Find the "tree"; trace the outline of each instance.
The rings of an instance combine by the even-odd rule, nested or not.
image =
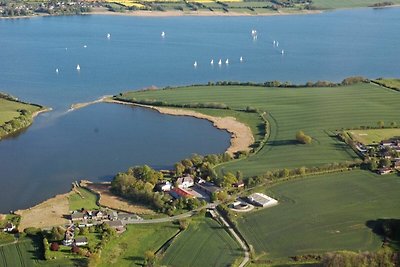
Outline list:
[[[378,168],[378,164],[377,163],[375,160],[371,160],[370,162],[369,160],[368,166],[369,170],[373,171],[377,169]]]
[[[154,253],[153,252],[148,250],[149,251],[146,251],[144,256],[145,260],[145,266],[153,266],[155,262],[155,258],[156,258]]]
[[[177,162],[179,163],[176,163],[174,167],[175,167],[175,171],[177,176],[182,176],[183,173],[185,169],[185,167],[181,162]]]
[[[188,227],[190,222],[188,220],[184,219],[180,219],[179,222],[179,228],[180,230],[184,230],[188,228],[186,227]]]
[[[304,133],[304,132],[300,130],[296,134],[296,140],[301,143],[306,144],[310,144],[312,142],[312,138]]]
[[[393,120],[390,124],[390,126],[394,128],[395,127],[397,126],[397,123],[394,121]]]
[[[74,245],[71,247],[71,252],[73,253],[77,253],[75,254],[79,253],[80,249],[78,246]]]
[[[63,228],[59,227],[53,227],[51,231],[50,237],[49,239],[51,240],[58,241],[63,239],[65,234],[65,230]]]
[[[385,121],[381,120],[377,122],[378,127],[380,128],[384,128],[385,123],[383,122]]]

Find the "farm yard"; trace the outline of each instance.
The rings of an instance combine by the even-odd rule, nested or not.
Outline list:
[[[400,218],[400,212],[398,204],[400,200],[400,181],[398,175],[381,176],[365,171],[356,170],[340,173],[323,175],[284,182],[265,190],[266,194],[279,200],[280,204],[274,207],[244,214],[238,221],[239,228],[246,240],[252,244],[258,257],[285,261],[291,256],[342,250],[364,251],[366,250],[373,251],[381,247],[382,241],[372,230],[375,221],[379,219]]]
[[[243,253],[240,248],[240,247],[230,235],[217,222],[210,218],[193,220],[187,229],[182,232],[173,242],[166,252],[161,261],[163,265],[179,267],[188,266],[196,267],[209,266],[227,266],[237,259],[242,257]]]
[[[140,102],[163,101],[165,105],[175,104],[216,103],[227,105],[230,109],[243,111],[248,107],[256,108],[260,112],[266,112],[269,125],[269,138],[264,147],[257,153],[245,159],[229,162],[218,167],[216,171],[235,173],[238,169],[246,176],[262,174],[267,170],[283,168],[294,168],[304,166],[319,166],[335,162],[342,162],[358,158],[350,147],[336,138],[335,131],[344,128],[352,128],[367,125],[375,126],[378,120],[390,122],[399,120],[397,107],[400,100],[400,95],[393,90],[367,83],[359,83],[349,86],[293,88],[277,88],[254,86],[200,86],[182,87],[164,90],[152,90],[122,93],[117,99]],[[242,116],[239,120],[248,124],[255,134],[263,123],[261,117],[257,123],[255,117],[249,118]],[[312,143],[308,145],[299,144],[295,139],[295,135],[300,129],[312,137]],[[212,111],[215,115],[224,116],[225,110]],[[255,138],[259,140],[260,129]],[[210,109],[204,109],[204,113],[208,113]]]
[[[379,144],[382,140],[386,140],[395,137],[400,137],[400,130],[399,128],[395,128],[393,129],[377,129],[357,130],[353,130],[349,131],[353,139],[366,145],[377,144]]]

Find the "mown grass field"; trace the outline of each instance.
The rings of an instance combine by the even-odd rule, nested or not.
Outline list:
[[[97,195],[84,188],[77,188],[75,189],[79,191],[79,195],[78,193],[71,193],[68,198],[69,198],[69,207],[70,211],[79,210],[83,208],[87,209],[88,210],[92,210],[99,209],[99,207],[97,204]]]
[[[188,228],[175,239],[172,244],[167,250],[161,262],[162,265],[178,267],[189,266],[193,267],[214,266],[228,266],[238,258],[243,256],[241,249],[235,241],[217,222],[210,218],[204,218],[204,219],[192,221]]]
[[[253,212],[242,217],[238,220],[240,229],[245,238],[253,245],[257,255],[264,255],[270,259],[281,259],[296,255],[302,255],[310,253],[322,253],[327,251],[346,250],[363,251],[368,250],[372,251],[378,249],[382,243],[380,237],[373,233],[372,229],[367,226],[367,222],[379,219],[400,218],[399,204],[400,200],[400,177],[396,175],[380,176],[367,171],[356,170],[348,172],[323,175],[295,180],[276,185],[265,191],[269,195],[275,197],[280,202],[277,206]]]
[[[139,225],[140,224],[127,226],[127,231],[117,238],[114,239],[106,245],[106,247],[102,250],[101,257],[97,266],[101,267],[102,266],[106,267],[113,266],[123,267],[134,266],[141,266],[144,262],[144,256],[146,251],[150,251],[154,252],[160,248],[164,243],[179,231],[178,226],[171,223],[167,223],[165,224]]]
[[[400,101],[400,94],[393,90],[371,84],[362,83],[348,86],[317,88],[272,88],[245,86],[200,86],[186,87],[164,90],[154,90],[135,92],[128,92],[121,95],[123,99],[130,100],[134,98],[138,100],[151,99],[160,100],[176,104],[216,102],[224,103],[233,109],[244,109],[248,106],[257,108],[268,113],[268,119],[271,126],[271,132],[268,142],[260,152],[244,160],[230,162],[219,167],[219,171],[233,171],[240,170],[246,175],[258,175],[269,169],[292,168],[303,166],[314,166],[355,159],[356,155],[347,145],[337,140],[331,131],[343,128],[352,128],[364,125],[376,126],[377,121],[382,120],[389,122],[396,121],[399,125],[398,108]],[[298,130],[302,130],[313,138],[312,145],[303,145],[296,142],[295,135]],[[247,120],[248,125],[252,124]],[[224,114],[223,109],[220,114]],[[215,112],[217,116],[219,112]]]
[[[14,118],[19,116],[20,114],[21,113],[17,111],[24,109],[33,112],[40,110],[40,108],[39,107],[27,104],[20,103],[15,101],[5,100],[7,99],[0,98],[0,125],[4,124],[4,123],[13,119]]]
[[[357,130],[353,130],[349,131],[353,139],[357,140],[360,142],[364,144],[379,144],[380,141],[389,139],[395,137],[400,137],[400,130],[399,128],[396,128],[392,129],[379,129]]]

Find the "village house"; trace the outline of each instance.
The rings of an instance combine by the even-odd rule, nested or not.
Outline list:
[[[87,213],[85,212],[75,211],[71,214],[70,218],[73,222],[78,221],[87,220],[89,217]]]
[[[392,168],[388,167],[386,167],[378,169],[378,174],[383,175],[388,174],[392,172]]]
[[[243,188],[245,184],[244,183],[243,181],[240,181],[235,183],[234,182],[233,187],[238,188]]]
[[[193,186],[194,185],[194,181],[192,177],[190,176],[184,176],[186,177],[182,177],[178,178],[176,182],[178,187],[182,189],[183,188],[188,188]]]
[[[67,246],[71,246],[73,244],[74,240],[74,231],[75,229],[73,225],[72,225],[68,227],[65,233],[64,238],[62,242],[63,245]]]
[[[9,222],[4,226],[6,227],[2,230],[5,232],[11,232],[16,229],[16,227],[13,223]]]
[[[114,229],[119,233],[121,233],[125,231],[125,227],[122,221],[121,220],[118,220],[114,221],[108,221],[104,223],[106,224],[110,227]]]
[[[396,160],[394,163],[394,167],[395,169],[400,171],[400,160]]]

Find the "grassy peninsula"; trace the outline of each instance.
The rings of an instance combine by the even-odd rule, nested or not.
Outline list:
[[[4,93],[0,93],[0,140],[7,136],[27,127],[32,123],[34,117],[41,112],[46,111],[47,109],[39,105],[22,102],[15,98]]]
[[[229,109],[212,109],[214,114],[222,116],[231,111],[240,112],[244,114],[256,112],[261,116],[253,117],[240,116],[236,117],[250,126],[255,134],[256,141],[266,128],[267,141],[261,147],[258,152],[245,159],[222,164],[216,169],[221,173],[241,171],[247,176],[260,175],[269,170],[285,168],[298,168],[304,166],[321,166],[325,164],[336,163],[354,160],[358,157],[351,148],[337,138],[335,132],[342,129],[359,127],[363,125],[376,125],[377,121],[382,120],[388,122],[399,122],[397,107],[400,100],[400,93],[368,82],[349,85],[341,85],[326,87],[299,87],[295,88],[233,85],[211,85],[183,87],[161,90],[149,90],[123,93],[115,97],[120,100],[158,105],[195,108],[200,112],[207,113],[211,110],[207,108],[198,109],[199,106],[214,107],[208,103],[213,102]],[[300,129],[312,138],[312,143],[308,145],[300,145],[295,136]],[[265,127],[261,115],[265,114],[267,121]]]

